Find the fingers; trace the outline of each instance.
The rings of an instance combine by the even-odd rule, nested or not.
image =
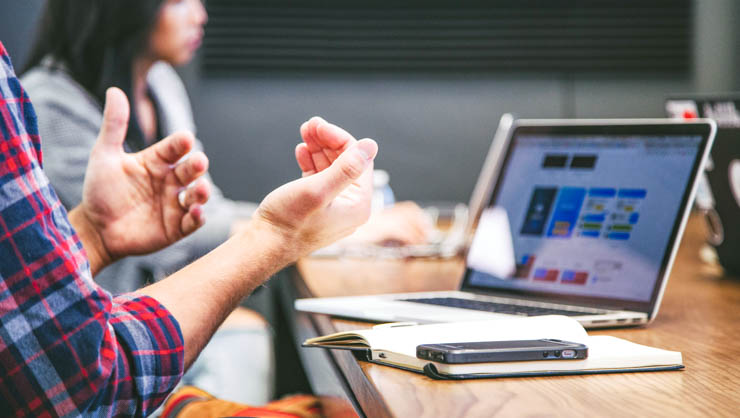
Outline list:
[[[322,170],[329,166],[332,163],[324,153],[321,146],[317,139],[316,126],[324,120],[318,117],[313,117],[308,121],[303,123],[300,128],[300,132],[306,146],[306,149],[311,160],[311,164],[314,168],[314,173]]]
[[[202,206],[196,204],[189,207],[188,211],[182,218],[180,227],[183,235],[187,235],[193,232],[202,226],[205,222],[205,217],[203,211]]]
[[[142,152],[146,153],[149,160],[153,159],[159,162],[163,162],[169,164],[175,164],[193,148],[195,142],[195,138],[191,132],[183,131],[171,135],[157,142]]]
[[[202,178],[190,186],[183,190],[184,193],[182,198],[178,197],[179,203],[184,209],[189,208],[194,205],[200,205],[205,204],[210,196],[210,184]]]
[[[183,235],[187,235],[193,232],[205,224],[205,216],[203,210],[202,205],[206,203],[210,195],[210,186],[208,182],[203,179],[201,179],[183,191],[185,196],[179,204],[186,212],[181,221],[181,231]]]
[[[179,205],[185,212],[181,219],[180,226],[182,235],[185,236],[193,232],[205,224],[205,216],[203,210],[202,205],[206,203],[210,195],[210,186],[208,182],[203,179],[201,179],[182,191],[176,196]]]
[[[313,176],[307,178],[312,182],[311,186],[322,192],[320,194],[327,202],[333,199],[346,188],[362,176],[370,166],[378,151],[377,143],[370,139],[363,139],[348,149],[339,156],[330,167]],[[367,184],[361,185],[366,188],[372,189],[372,180],[371,175]]]
[[[304,177],[313,174],[317,172],[316,168],[314,164],[308,147],[305,143],[301,143],[296,146],[295,152],[296,160],[302,172]]]
[[[119,88],[111,87],[106,92],[106,98],[103,116],[103,120],[98,137],[98,142],[105,146],[110,146],[121,147],[125,139],[128,125],[130,112],[128,99],[124,93]]]
[[[315,116],[310,119],[302,124],[300,128],[300,132],[302,137],[304,141],[309,147],[309,151],[313,153],[321,151],[322,147],[319,143],[317,137],[316,129],[317,125],[323,122],[322,118]]]
[[[315,125],[316,141],[326,150],[332,150],[340,153],[356,142],[355,138],[345,130],[318,117],[314,117],[319,120]]]
[[[188,185],[206,173],[208,166],[208,160],[203,152],[197,151],[184,160],[177,164],[174,168],[175,175],[181,185]]]
[[[303,139],[316,172],[323,170],[331,165],[331,161],[327,155],[324,152],[316,137],[315,125],[311,125],[311,121],[310,121],[303,124],[301,128],[302,136]]]
[[[330,123],[319,117],[313,117],[302,125],[300,129],[302,137],[306,145],[314,166],[317,172],[326,169],[345,150],[358,141],[346,131],[339,127]]]

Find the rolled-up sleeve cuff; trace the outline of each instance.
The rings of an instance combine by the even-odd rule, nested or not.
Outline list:
[[[153,298],[146,296],[126,294],[114,298],[111,320],[110,322],[120,344],[125,346],[128,356],[129,370],[141,408],[145,411],[153,411],[175,387],[182,376],[184,368],[184,339],[178,322],[166,308]]]

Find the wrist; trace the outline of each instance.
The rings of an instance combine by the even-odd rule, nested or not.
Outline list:
[[[247,245],[258,247],[259,251],[262,255],[281,267],[294,263],[302,254],[300,247],[300,240],[288,231],[257,215],[251,218],[246,226],[239,231],[236,236],[243,240]]]
[[[114,259],[106,248],[103,240],[98,230],[95,225],[86,214],[81,204],[71,210],[68,215],[70,222],[75,229],[80,240],[87,254],[93,276],[95,275],[106,266],[112,263]]]

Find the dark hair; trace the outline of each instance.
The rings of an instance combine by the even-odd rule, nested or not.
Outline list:
[[[145,50],[163,0],[47,0],[42,15],[30,57],[22,71],[26,71],[40,64],[45,57],[49,56],[65,65],[72,78],[103,104],[106,89],[113,86],[120,87],[132,101],[134,59]],[[138,147],[143,145],[143,134],[138,124],[134,106],[132,106],[127,142]]]

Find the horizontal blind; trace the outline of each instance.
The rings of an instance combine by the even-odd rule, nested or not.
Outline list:
[[[204,74],[212,76],[260,71],[297,71],[488,72],[642,72],[687,73],[691,67],[692,33],[692,2],[687,0],[491,1],[430,1],[346,0],[342,1],[272,0],[208,0],[206,4],[210,17],[203,49]]]

